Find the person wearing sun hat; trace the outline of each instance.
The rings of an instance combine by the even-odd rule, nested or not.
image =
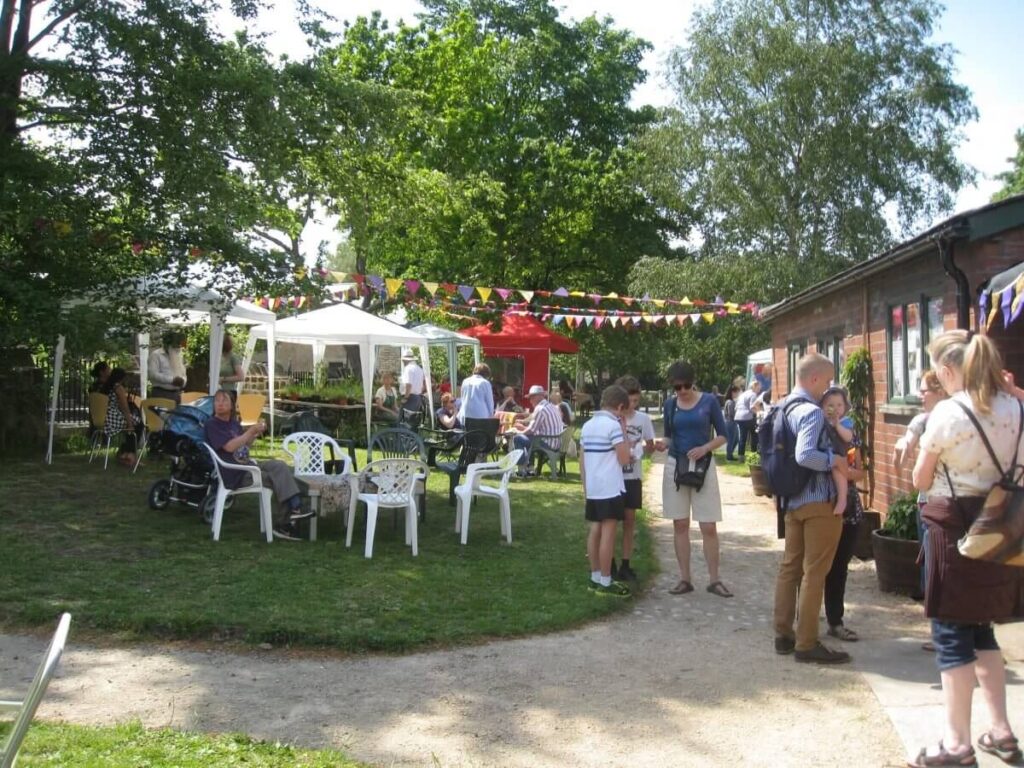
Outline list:
[[[559,450],[561,446],[560,436],[563,430],[563,425],[560,410],[548,400],[547,392],[543,386],[535,384],[530,387],[527,394],[531,407],[531,418],[528,424],[513,437],[513,447],[525,449],[520,462],[524,466],[528,460],[527,451],[533,436],[543,436],[542,441],[550,450]]]

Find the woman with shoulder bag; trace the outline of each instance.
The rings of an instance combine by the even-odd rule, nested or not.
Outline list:
[[[715,395],[696,391],[694,366],[678,360],[669,368],[668,377],[675,392],[666,402],[663,410],[665,438],[656,442],[657,451],[668,451],[662,485],[663,516],[673,520],[675,549],[680,573],[679,581],[669,592],[678,596],[693,591],[690,563],[690,513],[698,523],[702,534],[703,549],[709,572],[708,591],[720,597],[733,597],[719,577],[720,549],[716,523],[722,520],[722,509],[715,465],[711,452],[727,443],[727,430],[721,408]],[[712,426],[717,434],[712,438]]]
[[[943,691],[946,721],[938,752],[929,756],[924,749],[909,766],[976,766],[977,762],[971,742],[971,712],[974,683],[980,684],[993,726],[977,740],[978,748],[1011,764],[1023,756],[1007,718],[1005,666],[991,623],[1014,617],[1019,580],[1018,570],[1003,565],[962,557],[956,544],[980,512],[988,492],[1002,476],[985,447],[986,438],[1005,469],[1021,447],[1021,403],[1005,392],[1000,354],[989,338],[958,329],[944,333],[930,343],[928,351],[939,379],[950,398],[936,404],[928,419],[913,474],[915,487],[929,494],[922,515],[928,526],[925,613],[929,617]],[[971,415],[980,423],[984,437],[972,421]]]

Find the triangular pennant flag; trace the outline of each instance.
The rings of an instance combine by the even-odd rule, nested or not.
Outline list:
[[[635,300],[634,298],[630,297],[622,297],[622,301],[627,305],[625,306],[632,306]]]
[[[402,285],[402,280],[397,278],[385,278],[385,283],[389,296],[396,297]]]
[[[494,291],[500,296],[503,301],[507,301],[508,298],[511,293],[511,290],[504,288],[495,288]]]
[[[379,289],[383,284],[383,279],[376,275],[368,275],[367,279],[370,285],[375,289]]]
[[[347,277],[346,273],[338,271],[331,271],[328,273],[331,281],[339,283],[347,282]]]
[[[594,327],[600,329],[605,321],[605,317],[596,317],[593,322]]]
[[[474,292],[474,286],[460,285],[458,287],[458,291],[464,300],[468,301]]]
[[[568,294],[573,297],[582,297],[586,295],[584,292],[580,291],[573,291]],[[560,289],[563,290],[565,289]]]
[[[590,294],[590,298],[594,301],[595,305],[599,305],[604,297],[599,294]]]
[[[676,324],[681,327],[685,325],[687,319],[685,315],[676,315],[675,320]]]
[[[701,318],[700,314],[696,313],[688,314],[689,320],[690,318],[691,323],[695,324],[699,323]]]
[[[439,285],[443,291],[448,294],[454,294],[456,291],[456,286],[452,283],[443,282]]]
[[[692,303],[688,297],[684,297],[680,302],[681,305],[691,305]]]
[[[421,285],[420,281],[412,279],[408,279],[410,280],[406,280],[404,284],[406,292],[411,296],[415,297],[418,292],[419,292]]]
[[[632,322],[634,326],[639,326],[643,320],[645,316],[635,316],[632,318]]]
[[[608,294],[605,298],[610,299],[618,299],[619,297],[617,293],[613,292]]]
[[[654,301],[653,299],[653,304],[657,307],[664,307],[665,305],[665,300],[655,299]]]
[[[565,316],[559,315],[555,315],[552,319],[552,325],[558,325],[565,320]]]
[[[563,297],[568,297],[569,293],[567,289],[563,287],[559,287],[558,289],[554,291],[552,295]]]
[[[712,312],[704,312],[701,316],[705,322],[709,324],[713,324],[715,320],[715,314]]]
[[[481,298],[482,302],[487,302],[492,292],[492,289],[488,287],[479,287],[479,285],[476,289]]]
[[[431,296],[432,296],[437,292],[439,284],[436,282],[429,282],[423,281],[422,285]]]
[[[534,295],[534,291],[519,290],[520,295],[522,296],[527,303],[531,302]]]

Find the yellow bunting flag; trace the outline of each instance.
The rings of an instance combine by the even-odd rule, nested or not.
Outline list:
[[[479,287],[479,285],[476,289],[479,294],[482,301],[487,302],[492,292],[492,288],[486,287]]]
[[[330,271],[329,274],[330,277],[333,282],[342,283],[347,281],[347,274],[343,272],[337,271]]]
[[[709,324],[713,324],[715,320],[715,316],[713,312],[706,312],[701,314],[701,316],[705,322]]]
[[[660,308],[665,306],[665,300],[653,299],[653,303],[655,306]]]
[[[387,278],[385,281],[386,286],[389,296],[396,297],[403,283],[402,279],[394,278]]]
[[[534,295],[534,291],[519,290],[520,295],[526,300],[524,301],[530,302]]]
[[[440,283],[434,282],[429,282],[423,281],[422,285],[432,297],[437,291]]]

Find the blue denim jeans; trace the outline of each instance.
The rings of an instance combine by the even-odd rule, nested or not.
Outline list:
[[[960,624],[932,619],[931,624],[932,641],[936,651],[936,662],[940,672],[975,662],[977,660],[976,651],[999,651],[992,624]]]
[[[740,432],[738,424],[734,421],[726,421],[726,430],[727,442],[726,451],[728,459],[733,459],[735,455],[735,450],[739,443]]]

